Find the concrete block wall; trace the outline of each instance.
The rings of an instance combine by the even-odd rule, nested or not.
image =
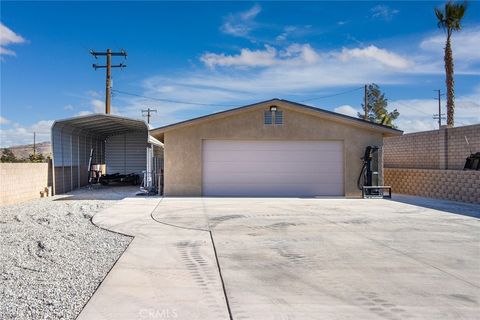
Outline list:
[[[480,124],[467,126],[451,128],[443,127],[439,130],[412,133],[385,139],[383,148],[384,154],[384,184],[392,186],[392,192],[434,198],[476,203],[480,203],[480,171],[463,171],[465,160],[471,153],[480,152]],[[465,136],[468,139],[470,146],[466,144]]]
[[[406,168],[429,169],[441,169],[462,170],[465,163],[465,159],[470,155],[471,151],[476,152],[480,152],[480,124],[451,128],[444,127],[440,130],[427,131],[407,134],[395,137],[385,138],[384,143],[384,166],[388,168]],[[469,140],[470,146],[466,145],[465,136]]]
[[[406,194],[419,196],[480,204],[480,171],[466,171],[450,170],[428,169],[414,169],[384,168],[384,177],[386,185],[391,185],[394,193]]]
[[[384,166],[392,168],[439,168],[439,130],[435,130],[433,131],[429,131],[406,134],[400,136],[385,138],[383,147],[384,157]]]
[[[40,191],[43,191],[45,187],[52,186],[52,173],[51,162],[49,163],[0,163],[0,205],[6,205],[18,203],[34,199],[40,198]]]
[[[447,168],[454,170],[462,170],[464,166],[465,162],[465,158],[472,152],[480,152],[480,124],[476,124],[478,125],[473,125],[455,128],[447,129],[446,132],[446,138],[448,145],[447,149],[448,151],[446,155],[447,159]],[[470,146],[468,146],[464,138],[467,137]]]

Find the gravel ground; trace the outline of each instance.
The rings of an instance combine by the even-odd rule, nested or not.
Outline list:
[[[36,200],[16,205],[0,207],[0,319],[75,319],[104,277],[129,244],[132,238],[100,229],[91,223],[90,218],[97,212],[138,190],[129,186],[92,189],[81,189],[69,194]]]

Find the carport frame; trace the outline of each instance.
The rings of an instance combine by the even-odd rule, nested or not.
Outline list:
[[[145,121],[107,114],[93,114],[69,118],[55,121],[51,128],[53,180],[53,189],[55,194],[67,192],[88,184],[88,163],[91,148],[95,148],[93,158],[97,164],[105,164],[108,171],[107,150],[108,139],[115,136],[132,134],[136,141],[129,141],[131,147],[142,148],[142,144],[145,143],[145,161],[132,158],[128,160],[129,153],[124,145],[123,153],[125,164],[133,164],[135,160],[137,165],[142,161],[141,166],[148,170],[147,152],[148,148],[159,147],[163,149],[163,144],[149,135],[149,127]],[[130,155],[139,154],[137,149]],[[68,167],[71,174],[66,173]],[[77,171],[75,175],[75,166]]]

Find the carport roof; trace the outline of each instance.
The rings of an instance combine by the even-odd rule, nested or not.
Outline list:
[[[161,140],[163,139],[163,134],[167,131],[195,124],[201,121],[211,120],[233,115],[240,112],[259,107],[263,107],[276,104],[312,114],[312,115],[321,116],[328,119],[365,128],[371,130],[383,133],[386,136],[395,136],[403,134],[403,131],[386,126],[361,119],[330,111],[303,104],[282,99],[275,98],[273,99],[264,101],[244,106],[223,111],[195,118],[150,130],[150,133],[154,135]]]
[[[144,121],[107,114],[94,114],[90,115],[82,116],[60,120],[55,121],[51,128],[64,128],[69,127],[75,130],[88,131],[89,133],[101,136],[109,136],[135,131],[148,131],[148,126]]]

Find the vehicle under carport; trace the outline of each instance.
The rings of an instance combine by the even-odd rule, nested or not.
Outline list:
[[[100,170],[103,175],[111,175],[118,174],[124,176],[132,174],[139,175],[143,188],[161,190],[163,163],[163,144],[149,135],[149,127],[144,121],[107,114],[93,114],[55,121],[51,128],[54,175],[54,194],[61,194],[90,184],[90,175],[94,166]]]

